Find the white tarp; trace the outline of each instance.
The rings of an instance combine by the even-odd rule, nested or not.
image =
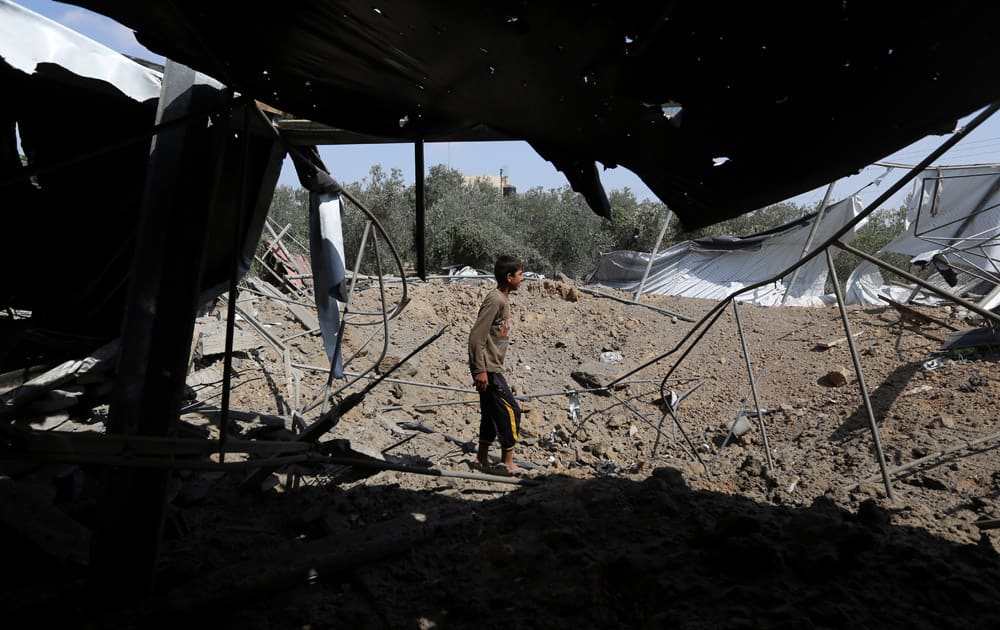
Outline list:
[[[929,260],[934,254],[941,254],[954,268],[971,270],[975,275],[959,273],[959,283],[951,288],[937,272],[927,278],[935,285],[957,295],[982,282],[981,276],[1000,275],[1000,165],[931,168],[916,178],[907,204],[905,232],[878,251],[898,253]],[[914,291],[905,287],[886,285],[876,265],[866,262],[858,266],[848,279],[846,299],[850,303],[885,304],[877,297],[880,293],[897,301],[906,301]]]
[[[339,302],[346,302],[348,289],[346,281],[346,270],[341,220],[342,200],[339,192],[323,191],[310,193],[310,245],[315,297],[318,318],[326,351],[331,364],[334,378],[343,378],[343,368],[340,350],[342,340],[340,336],[341,330]]]
[[[117,52],[53,21],[7,0],[0,0],[0,57],[14,68],[30,75],[44,70],[44,64],[55,64],[79,76],[104,81],[134,100],[142,102],[159,97],[162,78],[160,73],[145,67]]]
[[[815,219],[815,214],[760,234],[744,237],[717,237],[682,242],[655,255],[644,289],[645,293],[714,299],[723,299],[738,290],[774,276],[800,259]],[[637,290],[649,261],[650,253],[627,251],[618,251],[603,255],[586,281],[629,292]],[[818,255],[801,268],[785,303],[791,305],[823,305],[829,302],[824,293],[827,271],[826,256]],[[860,198],[852,196],[827,208],[814,236],[813,245],[821,243],[856,216],[863,207]],[[780,280],[741,295],[737,299],[765,306],[780,304],[786,291],[784,284]],[[852,230],[841,239],[849,243],[856,236]]]

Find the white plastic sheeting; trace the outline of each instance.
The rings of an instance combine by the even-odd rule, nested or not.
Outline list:
[[[339,192],[325,191],[310,193],[310,245],[315,297],[318,318],[326,351],[331,364],[334,377],[343,378],[342,358],[340,353],[341,333],[339,302],[347,302],[346,271],[341,219],[342,201]]]
[[[960,273],[958,285],[951,287],[936,273],[927,278],[931,283],[959,296],[972,285],[979,284],[982,276],[1000,275],[1000,165],[930,168],[916,178],[908,201],[905,232],[878,251],[905,254],[915,258],[930,259],[933,254],[942,254],[949,263],[958,269],[972,270],[978,277]],[[866,262],[858,266],[847,280],[847,302],[867,304],[885,304],[877,296],[881,294],[899,301],[906,301],[914,291],[905,287],[886,285],[876,265]],[[939,301],[932,298],[916,301],[933,302]]]
[[[0,57],[14,68],[28,74],[44,71],[44,64],[54,64],[79,76],[104,81],[134,100],[142,102],[159,97],[162,78],[160,74],[135,62],[121,54],[57,23],[7,0],[0,0]]]
[[[714,299],[722,299],[739,290],[772,277],[800,259],[816,217],[815,213],[804,218],[760,234],[744,237],[719,237],[685,241],[656,254],[644,287],[644,293]],[[650,258],[649,252],[618,251],[603,255],[586,281],[629,292],[637,290]],[[791,305],[824,305],[831,301],[823,294],[828,270],[825,256],[818,255],[801,268],[785,303]],[[853,196],[826,208],[814,237],[813,245],[822,243],[856,215],[863,207],[860,198]],[[786,288],[780,279],[741,295],[737,299],[767,306],[782,303]],[[856,236],[852,230],[841,239],[848,243]]]

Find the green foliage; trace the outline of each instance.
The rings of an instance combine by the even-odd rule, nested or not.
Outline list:
[[[462,175],[458,170],[450,169],[446,166],[442,164],[431,166],[425,179],[425,205],[428,207],[433,207],[446,196],[464,185],[464,179]]]
[[[784,224],[804,216],[814,210],[808,207],[789,202],[781,202],[710,226],[682,233],[679,226],[675,227],[671,239],[672,243],[709,236],[719,236],[723,235],[738,236],[745,236],[759,233]]]
[[[858,230],[852,246],[869,254],[874,254],[901,233],[905,227],[906,210],[905,205],[895,209],[880,209],[869,215],[867,222]],[[840,284],[844,286],[851,272],[863,261],[854,254],[842,250],[836,257],[834,264]],[[888,252],[877,257],[894,266],[904,269],[908,267],[909,256],[902,254]],[[881,270],[883,279],[888,282],[904,280],[897,275]],[[828,280],[828,290],[832,292],[832,285]]]
[[[289,233],[302,242],[307,242],[308,236],[308,218],[309,196],[307,191],[299,187],[277,186],[272,199],[269,216],[280,227],[290,226]]]
[[[602,253],[615,250],[652,251],[668,213],[662,202],[638,201],[630,189],[614,190],[609,193],[612,210],[610,220],[595,216],[581,196],[564,187],[546,190],[538,187],[507,196],[486,180],[467,183],[460,172],[442,165],[431,166],[425,181],[425,205],[426,265],[432,275],[451,265],[466,265],[489,270],[499,254],[511,254],[522,258],[527,270],[552,275],[560,272],[572,277],[581,277],[591,270]],[[345,188],[368,208],[384,228],[407,268],[417,264],[414,237],[415,188],[404,184],[401,170],[386,171],[377,164],[362,181],[347,184]],[[814,209],[785,201],[700,230],[682,232],[674,217],[659,249],[664,249],[680,241],[710,235],[747,235],[771,229],[805,215]],[[271,216],[280,227],[289,226],[288,234],[301,243],[308,243],[308,194],[302,189],[278,186],[272,203]],[[893,238],[903,226],[902,210],[876,212],[858,235],[855,246],[872,253]],[[352,268],[369,218],[350,203],[346,203],[343,226],[348,268]],[[373,238],[369,236],[360,269],[364,273],[376,273]],[[842,253],[835,262],[842,282],[857,263],[856,257]],[[382,238],[378,246],[384,272],[398,273]],[[887,255],[894,264],[905,264],[905,257]]]
[[[545,192],[536,189],[525,201],[524,218],[520,223],[522,238],[534,243],[548,263],[539,270],[549,275],[561,272],[571,277],[582,276],[593,267],[601,253],[606,250],[609,242],[605,228],[606,221],[594,213],[586,204],[582,197],[567,188]]]
[[[405,263],[413,263],[414,237],[414,215],[412,197],[412,188],[405,185],[401,170],[394,168],[387,174],[380,165],[373,165],[369,172],[369,177],[345,187],[368,209],[381,225]],[[359,251],[368,217],[347,202],[347,210],[344,215],[343,230],[345,253],[349,258],[348,265],[354,265],[349,256]],[[378,261],[374,256],[374,245],[370,236],[360,268],[361,273],[375,274],[378,268]],[[383,273],[398,273],[383,238],[379,245],[379,254]]]
[[[494,262],[500,255],[507,254],[514,255],[521,259],[527,269],[535,269],[541,261],[541,256],[536,250],[526,243],[516,241],[512,236],[493,223],[481,222],[469,216],[458,219],[442,230],[435,232],[428,248],[428,259],[438,261],[457,261],[453,264],[468,265],[478,269],[491,270]]]
[[[609,196],[612,208],[612,218],[604,227],[607,237],[607,246],[609,251],[622,250],[651,251],[655,245],[667,213],[663,203],[648,201],[638,202],[630,189],[612,191]]]

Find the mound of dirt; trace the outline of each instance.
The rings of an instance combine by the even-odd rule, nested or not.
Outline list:
[[[479,404],[467,369],[466,338],[478,307],[492,283],[464,280],[408,283],[406,308],[390,322],[388,340],[380,331],[382,295],[391,304],[404,297],[400,283],[362,287],[352,297],[344,347],[347,381],[333,380],[334,400],[324,401],[327,359],[319,337],[307,333],[284,303],[259,297],[240,304],[289,350],[286,357],[265,343],[236,357],[231,406],[254,414],[236,417],[231,431],[241,438],[290,439],[297,428],[386,372],[442,328],[443,334],[388,375],[322,439],[397,468],[379,471],[326,464],[281,468],[260,493],[238,493],[242,473],[184,473],[173,499],[174,516],[164,543],[157,599],[123,610],[109,625],[169,626],[192,621],[220,628],[537,628],[676,627],[680,628],[843,627],[1000,628],[1000,571],[995,530],[978,526],[1000,517],[996,355],[983,348],[941,353],[950,330],[932,322],[918,325],[892,308],[850,308],[848,313],[891,486],[890,499],[880,470],[876,441],[837,309],[728,307],[710,327],[691,328],[715,302],[644,295],[639,305],[620,293],[607,297],[557,281],[527,281],[511,299],[515,324],[507,357],[508,379],[523,403],[522,438],[515,455],[529,477],[492,479],[473,470]],[[216,384],[195,387],[199,401],[218,405]],[[206,418],[190,413],[184,420],[216,437],[218,431]],[[922,310],[959,328],[970,327],[941,309]],[[197,370],[213,369],[220,357],[201,357]]]

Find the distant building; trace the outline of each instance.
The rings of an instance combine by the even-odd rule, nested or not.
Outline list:
[[[502,191],[502,195],[506,197],[511,195],[516,194],[516,187],[510,185],[509,177],[505,175],[463,175],[464,180],[467,185],[471,185],[480,182],[485,182]]]

